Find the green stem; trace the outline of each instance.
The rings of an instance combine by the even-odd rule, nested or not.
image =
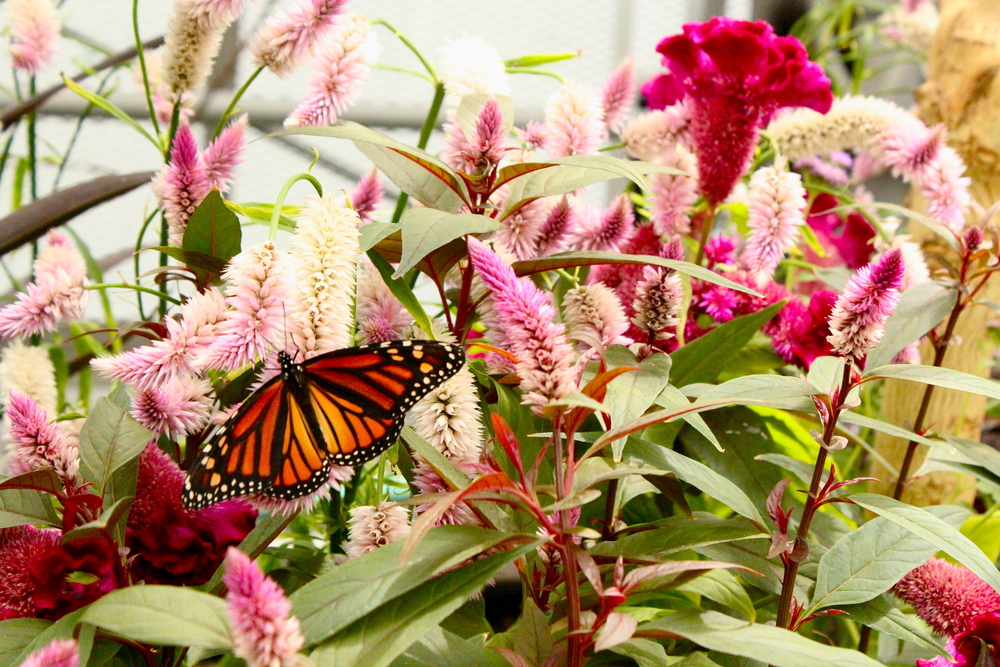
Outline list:
[[[36,126],[37,116],[34,110],[27,115],[27,125],[28,159],[30,171],[30,192],[32,201],[37,200],[37,141]],[[29,97],[35,96],[36,79],[34,75],[29,78]]]
[[[284,201],[289,191],[294,184],[301,180],[307,180],[313,185],[319,195],[322,196],[323,192],[322,186],[316,178],[309,174],[305,173],[300,173],[287,180],[280,191],[273,209],[268,240],[272,242],[275,240],[277,233]]]
[[[139,0],[133,0],[133,9],[132,14],[133,28],[133,32],[136,45],[136,52],[142,76],[144,90],[150,119],[154,129],[154,135],[159,138],[160,130],[152,98],[152,94],[144,54],[143,44],[139,33],[138,14],[138,4]]]
[[[703,213],[704,217],[699,246],[696,258],[694,263],[699,266],[704,258],[705,249],[714,224],[716,211],[715,207],[710,205],[708,209]]]
[[[236,93],[229,105],[221,116],[216,126],[213,136],[216,137],[222,132],[226,121],[233,112],[243,95],[251,84],[261,73],[266,67],[261,67],[254,71],[242,86]]]
[[[428,60],[427,61],[414,44],[393,26],[382,18],[372,20],[371,25],[382,25],[392,32],[399,40],[411,50],[420,61],[432,79],[434,83],[440,83],[435,70]]]
[[[438,115],[442,106],[445,94],[445,89],[443,83],[437,82],[435,89],[435,94],[430,109],[421,129],[417,147],[422,150],[426,148],[431,134],[436,124]],[[399,222],[408,202],[408,193],[401,193],[392,217],[392,223],[397,223]]]
[[[140,253],[145,234],[159,210],[155,209],[145,220],[139,232],[135,248],[135,252],[133,256],[135,281],[138,282],[140,275]],[[141,320],[145,320],[143,305],[141,296],[141,292],[137,292],[137,305]]]

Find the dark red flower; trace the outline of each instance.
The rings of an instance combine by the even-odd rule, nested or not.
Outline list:
[[[124,584],[120,577],[121,567],[115,563],[121,558],[118,551],[105,540],[93,538],[78,540],[54,547],[29,563],[30,578],[34,585],[33,600],[38,618],[57,619],[90,603]]]
[[[134,582],[181,585],[199,585],[208,581],[224,559],[228,547],[238,545],[254,527],[257,511],[245,502],[236,500],[224,502],[196,511],[182,507],[180,495],[185,475],[173,460],[152,443],[141,453],[137,483],[137,496],[127,523],[126,544],[130,551],[130,573]]]
[[[706,22],[685,24],[682,34],[665,38],[657,47],[669,72],[648,81],[642,89],[651,108],[661,109],[688,96],[695,107],[691,127],[691,135],[698,155],[700,188],[711,204],[718,204],[726,198],[747,166],[757,139],[757,130],[766,125],[779,108],[802,105],[826,114],[833,101],[830,82],[819,65],[810,62],[802,44],[793,37],[777,37],[768,23],[740,21],[724,17],[716,17]]]
[[[32,578],[29,566],[58,545],[61,535],[58,531],[43,530],[29,526],[18,526],[9,528],[0,529],[0,620],[27,617],[35,617],[36,611],[33,599],[35,583]]]
[[[807,369],[816,358],[832,354],[832,348],[827,339],[830,333],[828,320],[838,295],[828,290],[820,290],[812,294],[808,305],[793,297],[779,315],[777,331],[773,335],[773,345],[776,352],[786,361]]]
[[[842,203],[836,197],[824,193],[816,196],[811,207],[806,223],[813,229],[821,244],[827,251],[827,257],[820,257],[807,247],[806,252],[807,260],[821,266],[842,266],[855,270],[867,265],[874,251],[873,241],[876,234],[874,227],[860,213],[851,213],[843,219],[839,213],[830,211]]]

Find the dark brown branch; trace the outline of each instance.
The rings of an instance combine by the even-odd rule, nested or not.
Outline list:
[[[73,186],[58,190],[19,209],[0,220],[0,256],[5,254],[39,237],[50,229],[61,225],[91,208],[150,182],[156,172],[145,171],[122,175],[107,175]]]
[[[53,96],[66,87],[64,83],[59,83],[39,93],[33,97],[7,109],[0,113],[0,131],[5,130],[18,121],[22,116],[39,108]],[[110,56],[93,66],[92,72],[81,72],[72,77],[72,81],[79,83],[95,73],[115,66],[132,59],[138,54],[134,46]],[[160,36],[144,42],[143,46],[145,50],[154,49],[164,44],[164,37]]]

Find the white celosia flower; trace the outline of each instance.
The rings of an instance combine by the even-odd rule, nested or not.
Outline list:
[[[607,136],[607,129],[604,123],[604,112],[599,94],[588,88],[569,83],[564,85],[551,96],[546,105],[545,112],[546,133],[545,138],[545,148],[555,157],[594,154],[598,146]]]
[[[667,328],[675,326],[680,322],[676,316],[680,310],[683,297],[683,291],[680,275],[658,267],[646,266],[643,270],[643,279],[636,285],[636,296],[633,302],[634,316],[631,321],[649,336],[649,340],[640,342],[651,343],[655,340],[669,339],[674,335],[666,331]]]
[[[879,22],[882,34],[897,43],[922,52],[928,51],[940,20],[938,9],[932,1],[921,3],[912,9],[904,6],[911,3],[901,2],[887,9],[879,18]]]
[[[593,284],[580,286],[568,290],[563,299],[563,319],[568,328],[568,338],[582,340],[581,336],[598,341],[605,347],[615,344],[628,345],[631,341],[623,335],[628,329],[629,323],[622,304],[615,292],[599,281]]]
[[[351,515],[348,541],[342,546],[348,558],[356,558],[397,540],[405,538],[410,533],[409,514],[408,508],[383,502],[380,506],[360,506],[351,510]]]
[[[474,377],[467,367],[463,367],[457,374],[432,391],[414,405],[411,412],[415,420],[415,431],[445,457],[457,462],[475,462],[479,460],[482,447],[482,423]]]
[[[639,160],[655,161],[671,153],[678,144],[687,145],[689,139],[687,133],[690,122],[690,107],[685,100],[664,109],[647,112],[629,119],[620,134],[628,155]]]
[[[213,62],[219,50],[223,33],[237,16],[239,11],[212,11],[208,8],[214,4],[203,0],[176,0],[168,25],[162,62],[161,78],[176,96],[186,92],[195,91],[202,87],[210,74]]]
[[[741,260],[749,275],[762,285],[771,278],[784,255],[798,240],[801,226],[805,223],[806,192],[799,174],[787,171],[780,165],[760,168],[751,177],[749,188],[749,217],[748,224],[751,229],[748,242],[743,251]]]
[[[694,154],[680,144],[676,144],[674,148],[659,158],[659,162],[679,170],[683,174],[656,173],[650,174],[648,178],[652,195],[650,199],[650,208],[652,223],[655,231],[662,237],[671,237],[678,234],[686,235],[691,231],[690,226],[691,207],[698,199],[698,181],[697,164]]]
[[[446,93],[445,102],[446,108],[453,110],[457,108],[463,96],[478,93],[507,95],[510,91],[508,76],[503,62],[495,50],[478,36],[466,36],[447,43],[440,51],[440,59],[439,75],[444,83]]]
[[[297,231],[291,241],[291,254],[296,267],[295,281],[297,285],[299,300],[294,314],[288,318],[296,347],[308,357],[351,346],[352,304],[356,285],[357,265],[359,257],[359,217],[354,211],[341,205],[331,194],[307,198],[297,221]]]
[[[46,348],[26,345],[19,340],[12,340],[0,356],[0,396],[5,401],[11,390],[15,389],[35,400],[38,406],[50,414],[55,414],[57,394],[55,370]]]

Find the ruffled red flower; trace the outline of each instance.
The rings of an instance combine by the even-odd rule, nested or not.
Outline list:
[[[141,453],[137,482],[137,496],[127,523],[126,544],[131,553],[130,573],[134,582],[143,581],[148,584],[199,585],[208,581],[222,562],[229,547],[238,545],[254,527],[257,511],[245,502],[236,500],[227,501],[196,511],[185,509],[180,500],[184,474],[173,460],[152,443]]]
[[[821,244],[827,250],[828,256],[822,259],[807,247],[806,254],[808,261],[821,266],[839,266],[844,265],[851,269],[856,270],[868,264],[874,251],[873,241],[876,234],[874,227],[859,213],[851,213],[845,218],[830,210],[840,205],[840,201],[836,197],[824,193],[817,195],[812,204],[806,223],[813,229]]]
[[[817,357],[832,355],[832,347],[827,339],[830,333],[828,320],[837,297],[836,293],[826,290],[820,290],[812,294],[808,305],[797,299],[792,299],[779,315],[777,332],[773,335],[774,350],[786,361],[807,369]]]
[[[768,123],[778,108],[803,105],[824,114],[830,109],[833,99],[829,81],[820,66],[809,61],[803,45],[793,37],[777,37],[768,23],[740,21],[724,17],[716,17],[706,22],[685,24],[682,34],[665,38],[657,47],[669,72],[648,81],[642,89],[652,109],[661,109],[687,96],[694,105],[691,133],[698,157],[700,188],[713,206],[725,200],[745,169],[757,140],[757,131]]]
[[[18,526],[0,530],[0,620],[29,617],[35,617],[36,613],[33,597],[35,585],[28,565],[41,559],[43,555],[58,545],[61,534],[57,531],[43,530],[29,526]]]
[[[52,548],[38,558],[32,560],[29,566],[30,576],[34,586],[33,601],[36,608],[36,618],[57,619],[98,599],[109,592],[125,584],[121,579],[121,568],[116,563],[120,558],[117,550],[105,540],[92,538],[79,540]]]

